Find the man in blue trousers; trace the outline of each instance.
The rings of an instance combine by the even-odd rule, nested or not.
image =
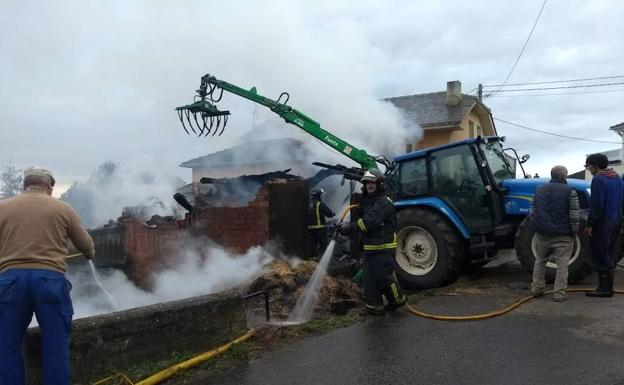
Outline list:
[[[590,211],[587,223],[586,231],[590,238],[593,268],[598,272],[599,283],[597,288],[585,295],[592,297],[613,297],[613,289],[614,271],[617,261],[615,255],[619,255],[619,251],[614,250],[617,238],[620,232],[622,217],[622,207],[624,195],[624,183],[618,174],[612,169],[608,167],[608,158],[603,154],[598,153],[587,156],[585,168],[592,174]]]
[[[34,313],[41,330],[43,369],[43,385],[71,385],[71,375],[69,359],[69,342],[73,310],[70,294],[71,285],[65,278],[68,238],[87,259],[94,257],[94,244],[89,234],[84,230],[76,213],[69,205],[56,199],[51,196],[55,182],[52,173],[45,169],[31,168],[25,171],[23,182],[24,192],[15,197],[0,201],[0,385],[25,385],[24,367],[21,351],[23,338]]]

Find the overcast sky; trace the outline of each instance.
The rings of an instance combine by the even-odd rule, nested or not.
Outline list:
[[[207,72],[245,88],[256,86],[261,94],[275,99],[283,90],[291,93],[290,104],[321,122],[325,128],[371,152],[385,151],[395,134],[390,128],[399,125],[391,113],[374,103],[378,98],[446,90],[446,81],[461,80],[463,92],[471,91],[479,84],[501,84],[516,61],[544,0],[513,2],[487,1],[300,1],[233,2],[229,1],[60,1],[0,0],[0,167],[10,161],[20,169],[35,164],[53,169],[61,185],[84,180],[99,163],[112,159],[130,168],[179,175],[189,182],[191,170],[178,168],[180,162],[228,147],[252,126],[253,104],[232,95],[224,95],[224,107],[233,112],[223,137],[198,139],[184,134],[173,108],[191,102],[201,76]],[[549,0],[508,83],[521,83],[624,75],[624,1]],[[582,138],[618,142],[619,138],[608,127],[624,121],[624,85],[604,87],[501,93],[483,100],[495,117],[529,127]],[[496,122],[498,134],[507,136],[508,144],[531,156],[526,171],[546,175],[553,164],[562,163],[573,172],[582,169],[585,154],[616,148],[618,144],[584,142],[549,136]],[[273,136],[294,136],[298,128],[277,122]],[[624,82],[624,77],[578,83],[556,83],[545,87]],[[259,108],[257,120],[270,119],[271,112]],[[328,153],[318,144],[319,162]],[[560,93],[554,96],[529,96],[546,93]]]

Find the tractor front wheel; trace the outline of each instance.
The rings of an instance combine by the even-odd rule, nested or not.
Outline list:
[[[402,284],[409,288],[423,289],[442,286],[452,283],[459,277],[463,264],[463,243],[456,231],[442,216],[432,210],[415,208],[403,210],[397,213],[397,247],[396,256],[397,272]]]

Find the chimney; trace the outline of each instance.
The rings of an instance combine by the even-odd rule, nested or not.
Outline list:
[[[461,102],[461,81],[451,81],[447,83],[447,106],[458,106]]]

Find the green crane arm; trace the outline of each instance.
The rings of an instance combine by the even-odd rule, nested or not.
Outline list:
[[[197,92],[203,99],[207,95],[212,94],[219,88],[265,106],[281,117],[288,123],[295,125],[356,162],[365,170],[372,168],[378,168],[376,159],[365,151],[357,148],[345,141],[325,130],[321,128],[320,124],[303,113],[287,105],[288,97],[288,93],[282,93],[277,101],[265,97],[258,94],[254,86],[249,91],[224,81],[216,79],[214,76],[204,75],[201,80],[200,88]],[[216,101],[220,100],[223,90],[217,100],[211,95],[212,100]],[[284,103],[280,102],[283,96],[285,96]],[[210,88],[210,92],[206,91]]]

